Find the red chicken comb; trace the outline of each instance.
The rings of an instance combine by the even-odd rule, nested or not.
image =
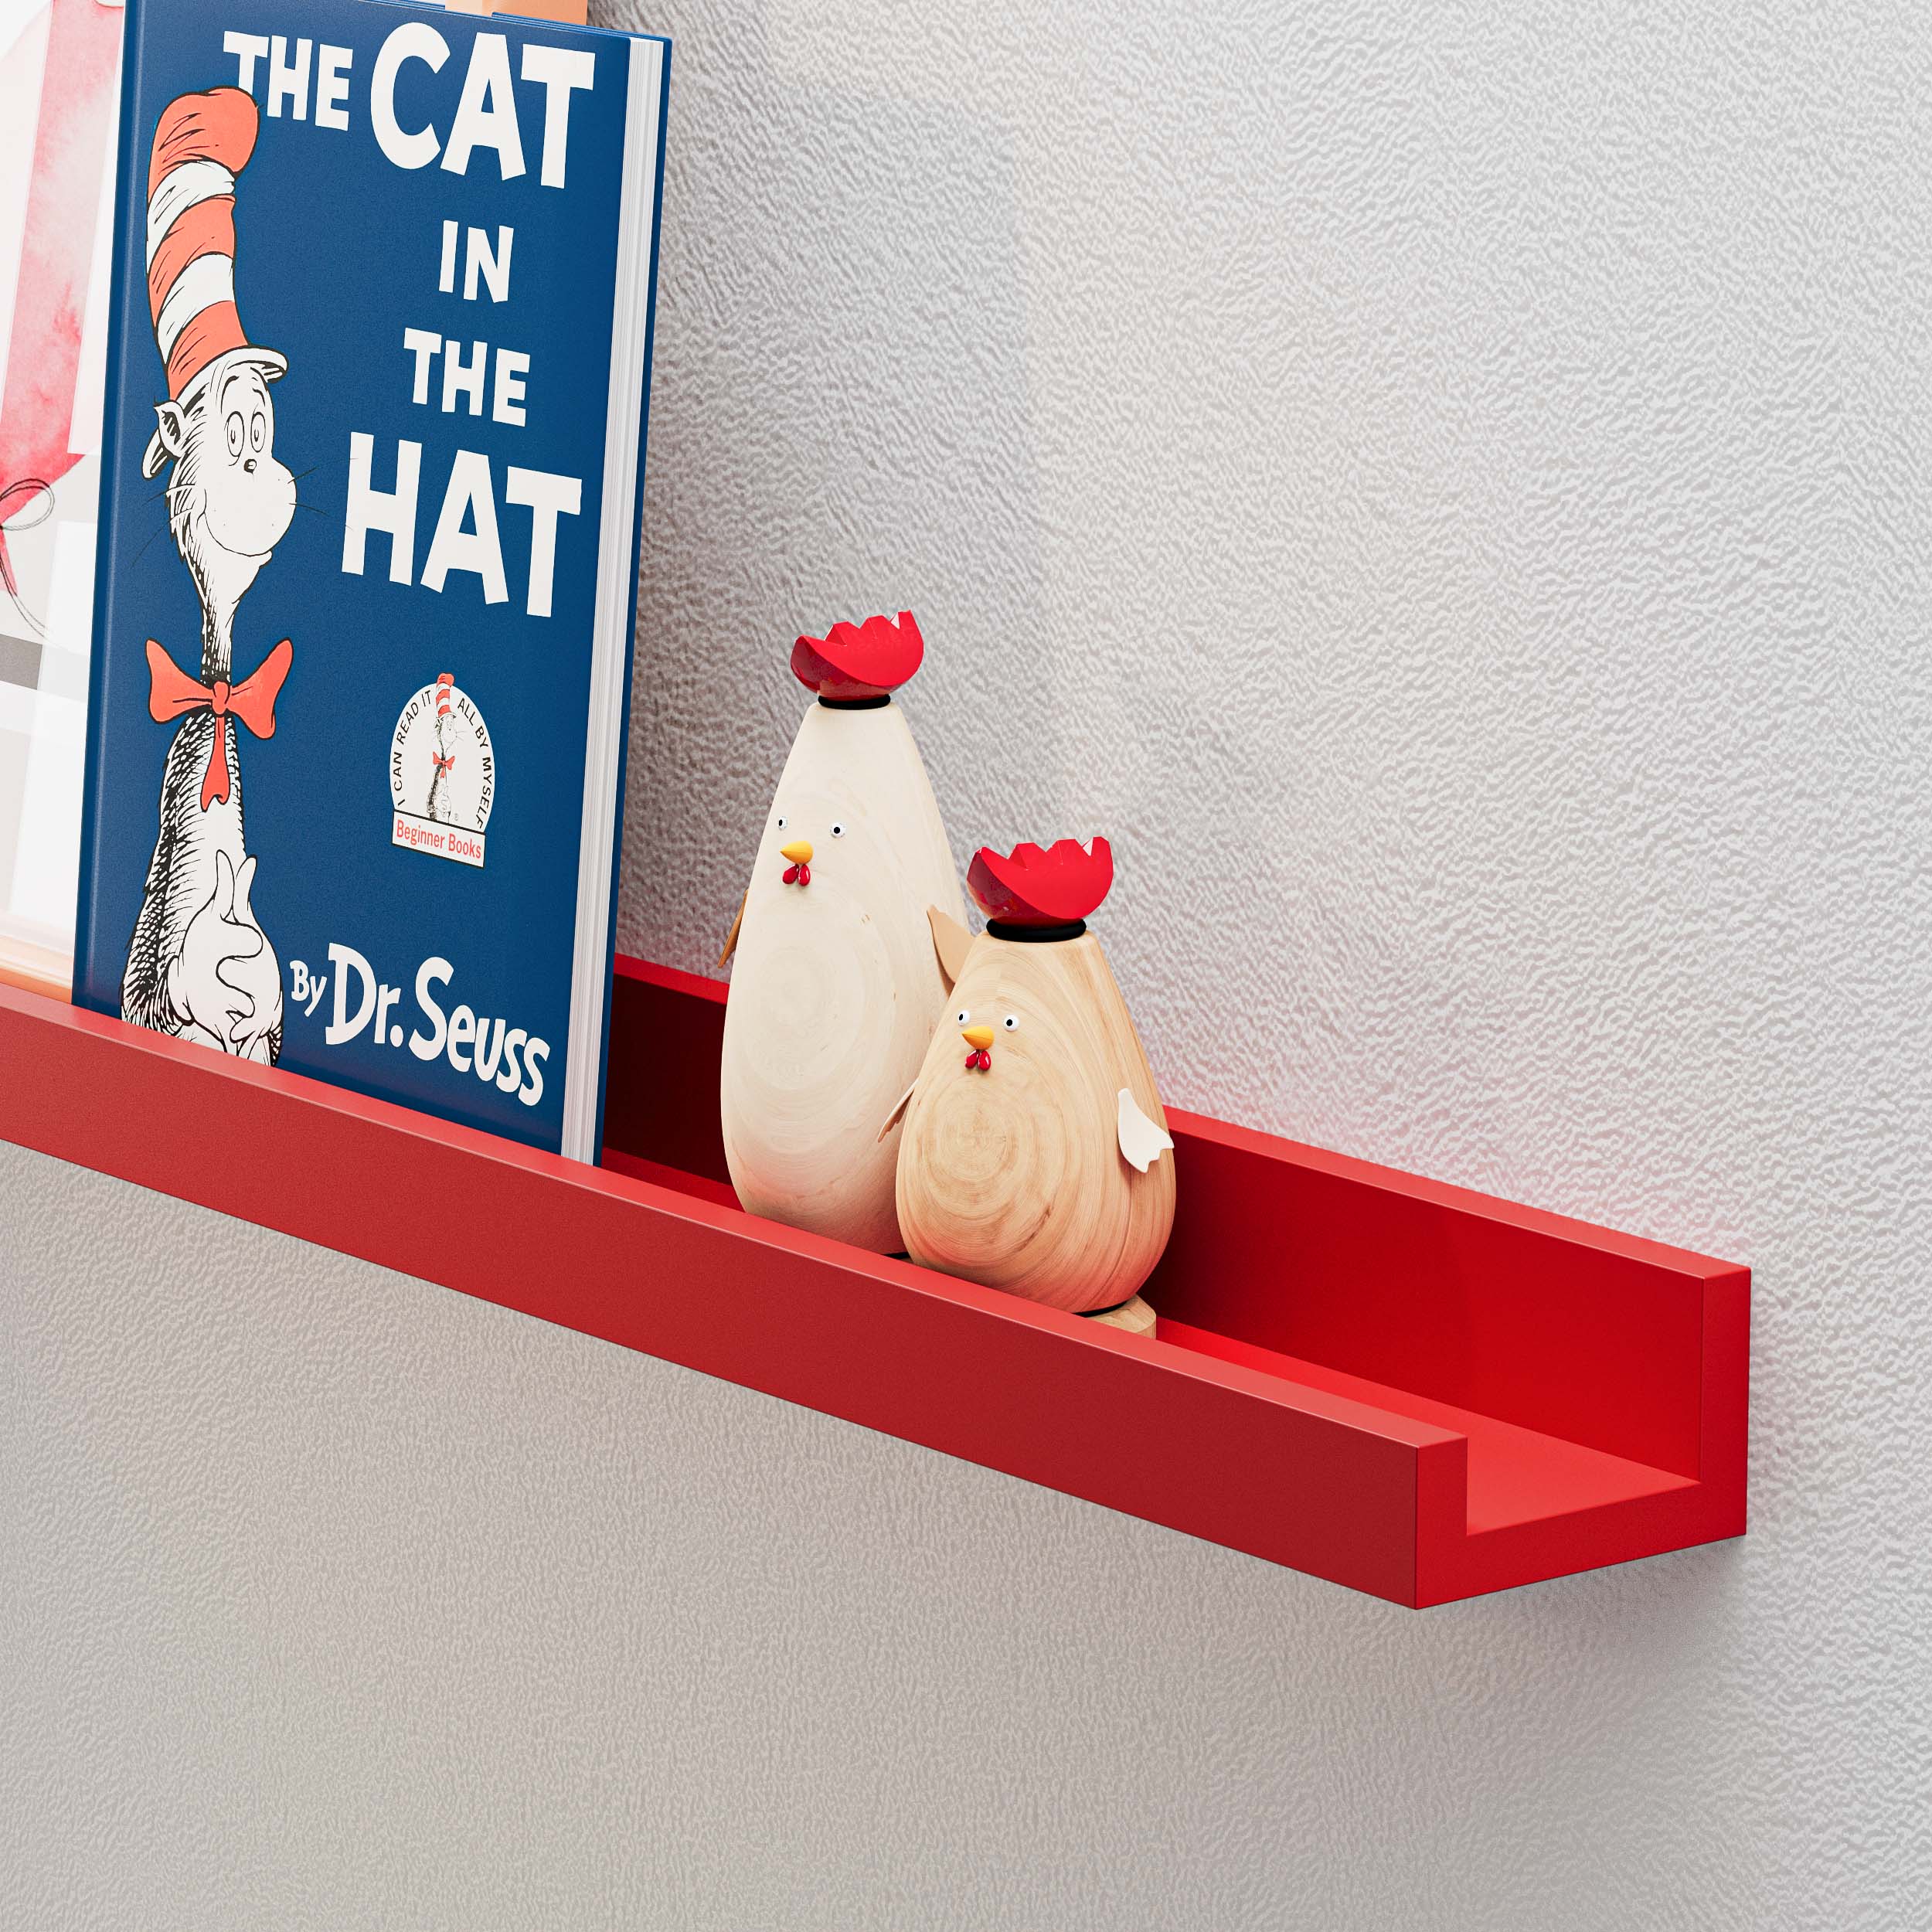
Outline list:
[[[883,697],[917,672],[923,658],[923,640],[911,612],[900,611],[896,623],[884,615],[874,615],[858,625],[842,621],[834,625],[825,638],[798,637],[790,662],[795,676],[822,699],[835,702]]]
[[[1008,926],[1034,927],[1078,923],[1099,906],[1111,889],[1114,872],[1110,845],[1104,837],[1095,836],[1087,849],[1073,838],[1060,839],[1047,851],[1032,843],[1021,843],[1008,856],[982,847],[971,861],[967,881],[969,891],[989,919]]]

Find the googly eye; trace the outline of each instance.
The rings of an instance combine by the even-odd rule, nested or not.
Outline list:
[[[845,828],[842,822],[835,821],[830,827],[830,835],[835,838],[842,838],[845,835]]]
[[[955,1014],[955,1024],[963,1026],[970,1022],[971,1015],[969,1010],[961,1009]]]
[[[1017,1029],[1019,1021],[1015,1015],[1009,1014],[1004,1018],[1002,1023],[1004,1029],[1010,1032]]]

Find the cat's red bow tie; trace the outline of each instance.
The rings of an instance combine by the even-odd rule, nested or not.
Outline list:
[[[454,757],[452,753],[446,757],[437,754],[434,758],[434,767],[437,772],[446,772],[452,769],[454,763]]]
[[[274,734],[274,703],[292,663],[292,644],[286,638],[277,645],[250,678],[232,685],[225,679],[204,683],[188,676],[175,665],[157,641],[149,639],[145,646],[151,678],[150,714],[157,722],[167,723],[200,709],[212,711],[216,721],[200,796],[201,808],[205,812],[212,803],[226,801],[230,794],[226,751],[228,730],[225,720],[231,716],[240,719],[257,738],[267,739]]]

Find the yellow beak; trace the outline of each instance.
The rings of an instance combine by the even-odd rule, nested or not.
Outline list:
[[[814,849],[810,841],[800,839],[785,845],[781,849],[782,856],[793,864],[808,863],[813,856]]]
[[[962,1029],[961,1037],[971,1047],[981,1050],[990,1048],[995,1036],[993,1028],[985,1026],[974,1026]]]

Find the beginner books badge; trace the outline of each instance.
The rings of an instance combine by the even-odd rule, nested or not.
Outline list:
[[[411,696],[397,722],[390,749],[389,779],[394,811],[393,844],[479,868],[485,863],[485,835],[495,789],[495,755],[487,725],[468,696],[456,687],[453,674],[445,672]]]

